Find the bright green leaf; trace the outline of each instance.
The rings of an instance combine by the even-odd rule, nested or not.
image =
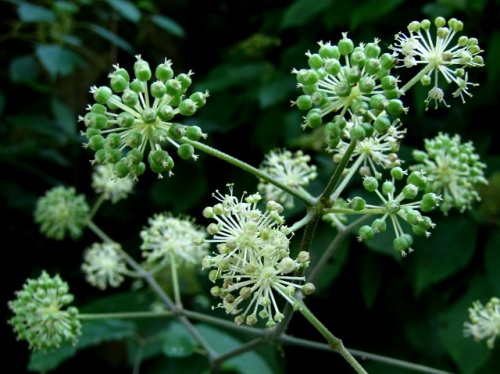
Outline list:
[[[46,22],[51,23],[57,20],[56,14],[51,10],[34,4],[28,3],[21,3],[18,7],[18,13],[19,17],[23,22],[32,23]]]
[[[173,35],[179,36],[180,37],[184,37],[185,35],[185,31],[177,22],[170,18],[162,15],[157,14],[152,16],[151,15],[151,20],[155,25]]]
[[[36,48],[36,54],[38,58],[47,71],[48,71],[52,78],[59,76],[63,77],[68,75],[73,72],[76,67],[82,64],[82,60],[80,56],[74,52],[60,45],[38,45]]]
[[[286,10],[284,14],[280,25],[282,29],[286,29],[286,28],[302,26],[310,22],[322,12],[329,7],[333,5],[331,0],[318,0],[314,1],[306,0],[297,0],[290,6]]]
[[[25,55],[17,57],[11,61],[9,68],[9,74],[12,82],[17,83],[21,83],[28,82],[36,80],[39,72],[39,67],[37,62],[32,55]]]
[[[265,360],[258,354],[252,351],[243,354],[230,359],[223,364],[222,367],[229,370],[233,370],[237,373],[242,374],[273,374],[273,370],[269,366]],[[200,334],[204,337],[207,342],[217,353],[221,354],[233,350],[243,343],[236,339],[229,333],[204,324],[199,324],[196,327]]]
[[[88,24],[88,28],[104,39],[107,40],[113,44],[129,53],[134,54],[134,48],[127,41],[120,37],[116,34],[96,24]]]
[[[141,18],[141,13],[139,9],[132,3],[126,0],[107,0],[111,7],[112,7],[121,15],[126,19],[136,24]]]
[[[415,237],[413,246],[414,252],[410,253],[403,261],[408,260],[410,265],[413,279],[413,285],[417,293],[429,286],[445,279],[465,267],[469,262],[474,252],[476,242],[477,228],[466,216],[450,216],[439,219],[434,219],[436,226],[432,231],[431,236],[427,238],[423,237]]]
[[[169,357],[186,357],[192,355],[195,350],[197,346],[197,342],[192,336],[183,324],[177,321],[172,321],[172,322],[163,334],[163,353]]]

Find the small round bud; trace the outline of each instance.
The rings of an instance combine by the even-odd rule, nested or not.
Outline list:
[[[422,202],[421,200],[420,207],[421,211],[425,212],[429,212],[439,205],[440,198],[434,193],[426,193],[422,198]]]
[[[393,243],[393,247],[395,251],[403,253],[407,250],[409,250],[411,246],[413,243],[413,239],[411,235],[407,234],[404,234],[394,239]]]
[[[376,233],[381,233],[386,231],[387,225],[385,220],[378,218],[379,219],[375,219],[372,223],[371,226],[375,234]]]
[[[402,190],[402,192],[405,198],[408,199],[415,199],[418,193],[418,187],[412,184],[407,184]]]
[[[353,49],[354,49],[354,45],[351,39],[347,38],[347,33],[343,33],[343,37],[338,43],[338,47],[340,54],[345,56],[351,53],[352,53]]]
[[[365,208],[366,202],[363,198],[357,196],[352,199],[351,199],[350,203],[349,203],[352,209],[356,211],[360,211],[364,209]]]
[[[403,105],[402,101],[398,99],[392,99],[389,102],[388,106],[387,104],[387,111],[391,114],[395,115],[399,115],[402,113],[407,111],[407,110]]]
[[[378,181],[375,177],[369,176],[370,177],[365,177],[363,180],[363,185],[366,190],[370,192],[374,192],[378,187]]]
[[[367,137],[365,129],[360,125],[355,125],[351,128],[350,133],[350,138],[353,140],[362,140]]]
[[[193,100],[189,99],[184,99],[180,104],[178,108],[180,113],[181,114],[185,116],[189,116],[193,115],[196,111],[197,110],[197,106],[195,102]]]
[[[403,179],[404,175],[406,174],[404,170],[400,167],[395,167],[391,169],[390,173],[393,178],[397,180],[399,180]]]
[[[310,295],[314,293],[316,289],[313,283],[307,283],[302,286],[302,290],[305,295]]]
[[[391,123],[388,117],[384,116],[380,116],[374,121],[373,126],[376,132],[380,134],[385,134],[389,128],[391,124]]]
[[[96,102],[102,104],[106,104],[111,96],[113,95],[113,91],[109,87],[105,86],[101,86],[94,91],[93,96]]]
[[[193,157],[195,151],[193,146],[189,144],[181,144],[177,150],[178,154],[182,159],[187,160]]]
[[[298,97],[295,103],[300,110],[308,110],[312,108],[312,99],[310,95],[302,95]]]
[[[308,65],[313,69],[316,70],[320,69],[323,65],[323,61],[322,57],[318,54],[311,54],[309,57],[308,61]]]
[[[172,67],[171,69],[171,64],[169,61],[165,61],[167,62],[158,65],[155,70],[155,77],[159,80],[160,80],[164,82],[172,78],[174,74]]]
[[[374,232],[373,228],[367,225],[365,225],[361,227],[358,232],[358,240],[360,241],[364,241],[373,239],[375,233]]]

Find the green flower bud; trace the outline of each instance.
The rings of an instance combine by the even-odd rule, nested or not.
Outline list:
[[[182,91],[183,89],[182,85],[178,80],[174,78],[175,79],[169,79],[166,83],[166,93],[170,96],[175,97],[173,96],[178,96]]]
[[[318,109],[311,109],[308,113],[306,117],[306,122],[305,122],[307,126],[314,129],[320,127],[322,124],[322,117]]]
[[[344,70],[344,74],[345,80],[349,85],[354,85],[352,84],[358,83],[361,77],[361,69],[356,66],[352,67]],[[344,83],[346,82],[342,82],[340,83]]]
[[[411,173],[410,174],[407,179],[407,183],[416,185],[419,189],[420,190],[425,190],[427,186],[428,180],[421,172],[415,171]]]
[[[419,191],[417,186],[416,186],[412,184],[407,184],[402,190],[402,192],[405,198],[408,199],[415,199]]]
[[[171,64],[169,61],[165,61],[167,62],[158,65],[155,70],[155,77],[163,82],[165,82],[173,77],[174,75],[173,69],[171,68]]]
[[[382,193],[385,195],[393,194],[395,191],[395,186],[393,182],[389,181],[385,181],[382,185]]]
[[[393,67],[395,64],[395,59],[392,55],[388,53],[385,53],[381,55],[380,60],[381,66],[384,70],[388,71],[393,68]]]
[[[105,140],[105,145],[106,147],[111,149],[120,147],[122,143],[121,137],[119,134],[113,133],[107,136]]]
[[[111,87],[113,91],[119,93],[124,91],[129,85],[129,80],[121,74],[116,74],[116,71],[115,73],[111,75],[110,84]]]
[[[335,76],[341,72],[342,67],[340,63],[337,59],[331,58],[324,60],[324,70],[329,74]]]
[[[138,131],[130,131],[132,132],[128,132],[124,139],[124,142],[128,147],[133,148],[139,147],[142,143],[143,138],[140,132]]]
[[[302,87],[301,87],[304,94],[308,95],[312,95],[313,94],[317,91],[318,87],[317,84],[311,84],[309,85],[302,85]]]
[[[174,110],[170,105],[163,105],[159,107],[157,112],[158,118],[159,116],[162,121],[167,121],[171,120],[174,116],[175,115]]]
[[[106,129],[108,126],[108,118],[106,115],[89,112],[85,115],[84,120],[85,125],[92,128],[101,130],[102,129]]]
[[[157,114],[156,111],[151,108],[147,107],[149,108],[145,108],[141,113],[141,117],[144,122],[144,123],[149,124],[156,122],[157,118]]]
[[[367,58],[378,58],[379,54],[380,56],[381,48],[379,47],[377,42],[372,42],[374,43],[367,43],[364,48],[364,52]]]
[[[197,106],[195,102],[193,100],[189,99],[184,99],[180,104],[178,108],[179,108],[180,115],[181,114],[185,116],[189,116],[193,115],[196,111],[197,110]]]
[[[422,198],[422,202],[421,200],[420,207],[421,211],[425,212],[429,212],[439,205],[440,200],[441,200],[439,196],[438,196],[434,193],[426,193]]]
[[[166,93],[166,87],[164,83],[160,81],[156,81],[150,84],[150,92],[153,97],[158,98],[162,98]]]
[[[366,132],[362,125],[355,125],[351,128],[350,133],[350,138],[353,140],[362,140],[366,138]]]
[[[145,91],[145,87],[144,82],[141,81],[137,79],[134,79],[130,84],[130,86],[129,86],[132,91],[136,93],[142,93]]]
[[[354,45],[351,39],[347,38],[347,33],[345,32],[346,33],[342,33],[343,37],[338,43],[338,47],[340,54],[345,56],[351,53],[352,53],[353,49],[354,49]]]
[[[192,145],[188,144],[182,144],[178,147],[177,151],[179,156],[183,159],[187,160],[193,157],[194,153],[194,148]]]
[[[411,235],[407,234],[404,234],[394,239],[393,243],[393,247],[395,251],[403,253],[407,250],[410,250],[411,245],[413,244],[413,239]]]
[[[174,140],[179,139],[185,134],[184,126],[178,123],[172,123],[168,131],[168,136]]]
[[[141,59],[137,59],[139,60],[134,63],[134,70],[135,76],[139,81],[144,82],[149,81],[151,78],[152,74],[151,70],[149,66],[149,63]]]
[[[129,89],[125,89],[122,95],[122,102],[129,107],[133,108],[134,107],[139,103],[139,98],[138,93],[133,90]]]
[[[366,190],[370,192],[374,192],[378,187],[378,180],[374,177],[370,176],[363,178],[363,185]]]
[[[375,81],[372,77],[366,76],[362,78],[361,78],[358,84],[359,90],[363,93],[371,93],[375,87],[376,86],[376,82]]]
[[[386,231],[387,225],[385,220],[378,218],[372,222],[371,226],[375,234],[376,233],[381,233]]]
[[[135,148],[134,148],[129,151],[128,152],[126,157],[128,166],[129,165],[137,165],[141,162],[143,158],[143,154],[139,149]]]
[[[387,98],[384,95],[380,94],[376,94],[372,96],[371,95],[370,101],[369,103],[371,108],[376,109],[382,110],[387,106],[388,102]]]
[[[193,126],[188,126],[185,131],[185,136],[191,140],[197,141],[198,140],[203,136],[203,133],[201,128],[197,126],[191,125]]]
[[[351,93],[352,89],[351,85],[344,81],[341,81],[335,85],[335,92],[338,96],[343,97],[348,97]]]
[[[373,124],[374,129],[380,134],[385,134],[389,128],[391,124],[390,119],[385,116],[381,116],[377,117]]]
[[[191,94],[189,98],[196,104],[197,108],[200,108],[204,106],[205,105],[207,100],[206,99],[208,95],[201,92],[196,92],[192,94]]]
[[[189,74],[182,73],[177,76],[177,80],[180,82],[184,92],[190,87],[192,83],[192,80]]]
[[[384,91],[385,90],[391,90],[397,88],[397,84],[398,82],[397,78],[391,75],[387,76],[386,76],[381,79],[381,85]]]
[[[302,69],[298,71],[297,76],[297,80],[300,84],[304,85],[308,85],[315,84],[318,82],[319,78],[319,73],[314,70],[306,69]]]
[[[121,178],[127,177],[130,171],[130,170],[125,160],[123,159],[114,164],[113,169],[113,171],[116,177]]]
[[[387,111],[391,114],[396,115],[396,116],[401,114],[402,113],[407,111],[407,108],[404,107],[402,101],[398,99],[391,99],[389,102],[388,106],[387,104]]]
[[[366,204],[366,201],[362,198],[357,196],[353,198],[352,198],[349,204],[350,204],[351,208],[356,211],[360,211],[364,209]]]
[[[310,295],[314,293],[316,289],[314,285],[311,283],[306,283],[302,286],[302,290],[305,295]]]
[[[138,162],[140,163],[136,164],[129,165],[130,172],[136,179],[145,172],[146,166],[144,162]]]
[[[95,135],[89,138],[88,145],[92,150],[96,151],[104,148],[105,142],[105,140],[103,136],[99,135]]]
[[[366,60],[366,56],[362,49],[358,47],[351,53],[350,57],[350,61],[352,66],[358,66],[356,67],[362,68],[365,64]]]
[[[102,104],[106,104],[109,99],[113,94],[113,92],[110,87],[104,86],[102,86],[98,88],[93,92],[93,94],[94,99],[97,103]]]
[[[320,69],[323,65],[323,61],[322,57],[318,54],[311,54],[309,57],[308,61],[308,65],[313,69],[316,70]]]
[[[135,117],[131,114],[127,112],[121,112],[116,118],[117,124],[119,127],[124,128],[130,128],[134,125],[135,121]]]
[[[300,110],[310,110],[312,107],[312,99],[310,95],[300,95],[297,99],[295,103]]]
[[[321,44],[321,46],[318,52],[320,56],[327,60],[327,58],[338,59],[340,56],[340,52],[337,46],[335,45],[326,44]]]
[[[402,180],[405,174],[404,170],[400,167],[393,167],[390,172],[392,177],[397,180]]]

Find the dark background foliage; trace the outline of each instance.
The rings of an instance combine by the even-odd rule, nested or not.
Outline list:
[[[83,249],[95,240],[91,233],[77,240],[52,241],[43,237],[32,219],[36,200],[55,185],[73,186],[92,201],[90,153],[81,146],[81,124],[76,121],[91,100],[89,86],[105,84],[114,63],[130,70],[138,53],[153,66],[169,57],[176,73],[194,71],[194,90],[210,90],[207,105],[186,122],[199,124],[209,135],[206,142],[257,167],[266,151],[276,147],[296,148],[300,143],[320,167],[320,179],[311,186],[313,193],[333,168],[326,155],[301,134],[301,113],[289,104],[298,94],[292,68],[306,67],[305,51],[317,49],[317,41],[338,41],[346,30],[355,43],[372,41],[376,36],[384,47],[392,43],[396,32],[405,30],[409,22],[439,15],[458,18],[465,23],[464,34],[477,37],[484,52],[486,68],[470,72],[471,81],[479,82],[465,106],[450,99],[451,109],[424,110],[422,90],[416,89],[404,98],[411,110],[403,122],[409,128],[402,157],[410,162],[410,151],[441,131],[460,134],[464,141],[472,140],[487,166],[489,185],[481,190],[482,202],[471,212],[464,214],[451,213],[445,220],[436,215],[437,226],[431,238],[417,241],[415,253],[400,261],[380,239],[365,247],[352,238],[332,261],[318,282],[318,293],[307,300],[310,308],[348,347],[460,373],[497,373],[500,367],[498,348],[493,351],[460,336],[470,303],[479,298],[484,304],[492,295],[500,296],[500,173],[499,140],[496,134],[500,72],[500,0],[385,1],[313,0],[277,1],[187,1],[117,0],[33,1],[1,1],[0,72],[0,197],[2,211],[3,263],[1,320],[11,318],[7,303],[28,277],[37,277],[42,269],[59,274],[68,282],[79,307],[83,307],[96,297],[119,297],[123,291],[98,292],[85,282],[79,269]],[[211,203],[211,193],[234,181],[236,194],[256,188],[256,179],[203,154],[197,163],[177,161],[174,177],[161,179],[147,174],[141,178],[136,193],[128,200],[104,207],[96,222],[133,254],[137,254],[138,233],[152,214],[163,211],[190,214],[204,224],[201,209]],[[94,344],[63,363],[52,372],[75,373],[93,371],[112,373],[131,372],[125,339]],[[352,372],[342,358],[329,352],[287,346],[276,349],[270,346],[260,352],[276,373],[292,373],[305,362],[341,373]],[[6,365],[15,373],[25,372],[31,356],[25,342],[17,342],[8,324],[0,323]],[[154,373],[166,367],[189,373],[189,362],[154,353],[143,365],[143,373]],[[289,333],[294,336],[322,341],[321,337],[298,315],[291,322]],[[336,233],[321,223],[312,254],[316,257]],[[400,373],[404,370],[366,361],[369,373]],[[193,297],[191,306],[203,309],[205,300]],[[289,213],[291,220],[304,212],[299,208]],[[205,286],[204,279],[194,282]]]

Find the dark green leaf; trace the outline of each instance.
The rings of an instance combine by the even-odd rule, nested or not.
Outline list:
[[[197,342],[192,336],[183,324],[177,321],[172,321],[172,322],[163,334],[163,350],[164,354],[170,357],[185,357],[189,356],[193,354],[197,346]]]
[[[237,373],[242,374],[265,374],[267,373],[272,374],[273,370],[269,366],[265,360],[258,354],[252,351],[235,357],[227,361],[222,365],[224,369],[233,370]],[[222,354],[236,348],[242,344],[239,340],[232,337],[230,333],[215,328],[204,324],[199,324],[196,327],[200,334],[204,337],[207,342],[217,353]]]
[[[350,30],[354,30],[360,25],[377,19],[382,17],[387,14],[399,5],[404,0],[388,0],[384,1],[376,0],[369,0],[357,6],[354,11],[350,15]]]
[[[500,278],[499,274],[500,268],[500,231],[493,231],[488,240],[486,246],[484,258],[484,264],[486,271],[486,275],[497,295],[500,295]]]
[[[185,35],[185,31],[177,22],[170,18],[162,15],[157,14],[152,16],[151,17],[151,21],[157,26],[173,35],[179,36],[180,37],[184,37]]]
[[[281,77],[275,76],[272,80],[261,85],[259,89],[258,94],[259,103],[261,108],[266,108],[284,102],[286,97],[290,95],[295,88],[296,82],[295,78],[289,76],[285,76]]]
[[[57,20],[56,14],[51,10],[34,4],[26,3],[21,3],[18,7],[18,14],[20,19],[24,22],[31,23],[46,22],[51,23]]]
[[[135,5],[130,2],[126,0],[107,0],[110,5],[121,15],[126,19],[136,24],[141,18],[141,13],[139,9]]]
[[[39,69],[38,63],[32,55],[25,55],[17,57],[11,61],[9,68],[9,74],[12,82],[18,83],[22,83],[26,82],[35,81],[38,75]]]
[[[383,263],[379,257],[369,253],[368,255],[361,258],[360,268],[361,274],[361,282],[363,298],[367,307],[371,307],[376,297],[380,290],[382,282],[383,271],[380,270],[384,268]]]
[[[107,40],[113,44],[129,53],[134,53],[134,49],[127,41],[120,37],[116,34],[98,25],[94,24],[88,24],[88,28],[104,39]]]
[[[49,73],[53,79],[58,76],[66,76],[73,72],[76,67],[82,64],[82,60],[80,56],[74,52],[60,45],[38,45],[36,48],[36,54],[42,64]]]
[[[488,72],[488,79],[492,81],[498,81],[500,78],[500,64],[496,63],[500,58],[500,32],[495,32],[490,36],[488,47],[486,48],[485,65]]]
[[[51,101],[52,110],[54,115],[56,119],[56,123],[59,128],[66,136],[69,139],[75,138],[77,134],[77,123],[75,114],[72,112],[71,108],[57,98],[53,98]]]
[[[314,18],[320,15],[320,13],[332,5],[332,0],[318,0],[314,1],[306,0],[297,0],[290,6],[286,10],[284,14],[280,25],[282,29],[301,26],[313,21]]]
[[[430,286],[450,276],[466,266],[474,253],[477,233],[477,227],[470,221],[468,217],[463,215],[455,216],[449,216],[439,219],[433,219],[437,226],[433,229],[430,238],[416,237],[413,246],[414,252],[409,254],[407,259],[411,259],[412,269],[413,285],[417,293]]]

